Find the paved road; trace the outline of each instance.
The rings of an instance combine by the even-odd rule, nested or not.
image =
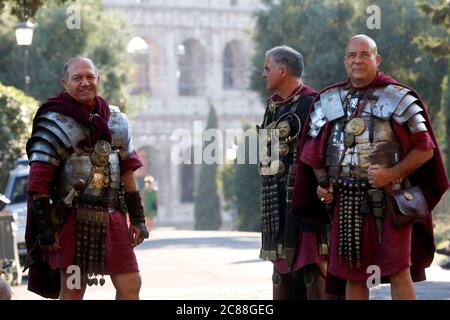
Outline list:
[[[157,228],[152,232],[151,237],[135,250],[141,270],[143,282],[141,293],[141,299],[164,300],[201,300],[205,299],[242,300],[271,300],[271,280],[272,264],[258,259],[260,240],[260,235],[256,233],[222,231],[218,232],[208,231],[194,231],[176,230],[172,228]],[[429,281],[416,284],[417,295],[418,299],[450,299],[450,271],[444,270],[434,264],[428,271]],[[88,288],[85,299],[114,299],[114,289],[109,278],[104,286]],[[26,291],[26,277],[22,285],[13,288],[14,294],[13,299],[40,299],[41,297]],[[383,285],[371,290],[371,299],[389,299],[389,285]]]

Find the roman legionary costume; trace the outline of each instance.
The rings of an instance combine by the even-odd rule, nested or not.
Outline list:
[[[411,273],[414,281],[424,280],[425,276],[424,269],[430,265],[434,252],[433,232],[431,215],[424,221],[400,227],[393,226],[393,210],[386,210],[386,193],[395,190],[402,190],[409,185],[421,187],[430,212],[448,188],[449,184],[431,124],[422,100],[416,92],[379,72],[375,80],[366,88],[353,88],[348,81],[326,88],[318,96],[311,111],[307,137],[300,160],[315,169],[326,168],[329,179],[334,188],[334,202],[329,273],[341,279],[354,280],[365,280],[372,274],[367,272],[367,266],[376,265],[380,268],[382,278],[393,275],[411,266]],[[399,181],[395,181],[382,190],[371,187],[367,179],[367,169],[372,163],[388,167],[396,165],[413,149],[425,150],[434,149],[434,157],[409,176]],[[314,213],[307,209],[309,200],[302,198],[295,205],[304,209],[295,211],[306,221],[315,221]]]
[[[274,262],[274,273],[273,278],[275,299],[305,299],[308,294],[310,298],[317,298],[308,293],[304,283],[305,277],[302,268],[307,265],[316,263],[322,259],[321,255],[328,254],[326,228],[319,228],[305,224],[300,225],[298,218],[290,214],[293,187],[294,188],[297,157],[299,150],[299,142],[308,111],[316,93],[313,89],[303,84],[297,88],[286,100],[275,94],[268,99],[262,127],[258,127],[260,139],[267,141],[267,149],[260,150],[260,171],[262,182],[262,247],[260,253],[260,258]]]
[[[27,143],[27,153],[30,165],[29,193],[49,194],[49,198],[29,199],[29,209],[26,240],[29,253],[30,279],[29,289],[44,296],[56,298],[59,286],[58,279],[46,279],[34,269],[42,268],[51,276],[60,277],[53,270],[66,268],[71,265],[76,265],[80,268],[82,280],[89,285],[96,284],[104,285],[103,275],[138,271],[137,265],[128,234],[124,213],[129,212],[131,223],[140,228],[144,237],[148,237],[139,192],[124,193],[121,175],[125,170],[135,170],[142,165],[134,150],[126,115],[120,112],[119,107],[111,106],[98,96],[92,114],[85,110],[68,93],[61,93],[58,97],[52,98],[39,109],[34,119],[32,136]],[[59,233],[60,250],[55,253],[41,252],[38,242],[42,245],[51,245],[55,240],[55,233]],[[122,266],[130,265],[123,269],[116,263],[123,259]],[[33,277],[37,280],[34,286]]]

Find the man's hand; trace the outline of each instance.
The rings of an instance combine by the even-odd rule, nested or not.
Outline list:
[[[139,227],[135,226],[132,224],[130,224],[129,231],[130,239],[133,247],[134,247],[142,243],[144,239],[144,238],[141,234],[141,230]]]
[[[6,271],[5,270],[0,268],[0,275],[5,274],[6,274]]]
[[[370,165],[368,169],[368,177],[369,183],[372,187],[377,188],[382,188],[384,187],[393,181],[389,168],[384,167],[377,164],[373,164],[375,165]]]
[[[334,199],[333,192],[334,192],[332,183],[327,189],[318,186],[317,190],[317,194],[320,200],[325,203],[327,204],[331,204],[332,203]]]
[[[59,250],[60,249],[59,238],[58,234],[55,234],[55,242],[53,244],[49,245],[43,245],[39,244],[40,247],[45,251],[51,253],[53,253]]]

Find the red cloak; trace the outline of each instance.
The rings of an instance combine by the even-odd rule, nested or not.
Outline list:
[[[297,215],[303,220],[312,223],[320,223],[327,217],[316,212],[319,204],[316,193],[317,186],[311,166],[318,168],[324,167],[324,158],[326,143],[326,139],[321,139],[321,144],[310,150],[305,145],[310,139],[307,134],[308,129],[304,129],[300,147],[304,154],[299,154],[299,159],[304,160],[298,162],[297,173],[292,205],[292,212]],[[394,84],[402,86],[411,90],[413,95],[417,97],[424,108],[423,114],[425,118],[429,136],[433,142],[435,147],[433,158],[426,163],[413,173],[409,177],[413,185],[419,185],[423,190],[430,212],[434,208],[449,187],[448,177],[446,172],[427,110],[423,101],[417,92],[378,71],[377,77],[364,89]],[[431,214],[426,222],[414,224],[412,232],[411,253],[411,274],[414,281],[425,280],[425,268],[429,266],[433,260],[435,248]],[[324,91],[337,86],[349,86],[349,80],[324,88],[315,99]],[[319,134],[327,137],[331,126],[327,123]],[[402,146],[402,150],[405,155],[409,147],[415,141],[410,141]],[[309,115],[305,128],[309,128]],[[426,178],[430,176],[436,177],[432,180]],[[310,109],[310,114],[313,109],[313,104]],[[302,161],[308,162],[308,166]]]

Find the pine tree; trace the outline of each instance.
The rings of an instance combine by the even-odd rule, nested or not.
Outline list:
[[[197,188],[196,187],[195,202],[195,209],[194,211],[195,221],[194,230],[219,230],[221,226],[221,212],[220,201],[217,190],[216,171],[217,173],[217,163],[207,164],[203,160],[200,170]],[[209,112],[206,129],[215,129],[219,126],[215,109],[211,105]],[[205,151],[205,148],[212,143],[216,143],[216,146],[221,145],[216,141],[204,142],[202,150]],[[218,152],[218,147],[217,147],[214,152]]]
[[[426,35],[422,35],[416,38],[416,42],[425,50],[430,52],[437,58],[442,58],[447,59],[448,63],[447,74],[442,80],[441,87],[440,108],[437,116],[437,120],[439,127],[435,128],[447,170],[450,170],[450,141],[449,137],[450,115],[450,42],[450,1],[441,0],[438,4],[432,4],[423,2],[419,4],[420,9],[431,19],[432,24],[438,27],[442,33],[438,36],[430,37]]]
[[[449,138],[450,126],[450,68],[449,66],[449,71],[446,77],[444,77],[442,84],[442,93],[440,110],[438,114],[439,124],[439,128],[442,128],[441,132],[436,131],[436,133],[444,160],[446,165],[447,173],[450,169],[450,140]]]
[[[243,152],[245,153],[245,164],[235,164],[234,179],[235,196],[237,207],[237,230],[242,231],[260,231],[261,195],[261,180],[258,171],[258,164],[254,164],[250,163],[251,158],[249,155],[252,147],[250,143],[246,143],[246,136],[256,135],[256,131],[244,125],[244,131],[247,133],[251,133],[242,137],[238,143],[238,159],[240,159]],[[250,138],[249,141],[254,140]]]

